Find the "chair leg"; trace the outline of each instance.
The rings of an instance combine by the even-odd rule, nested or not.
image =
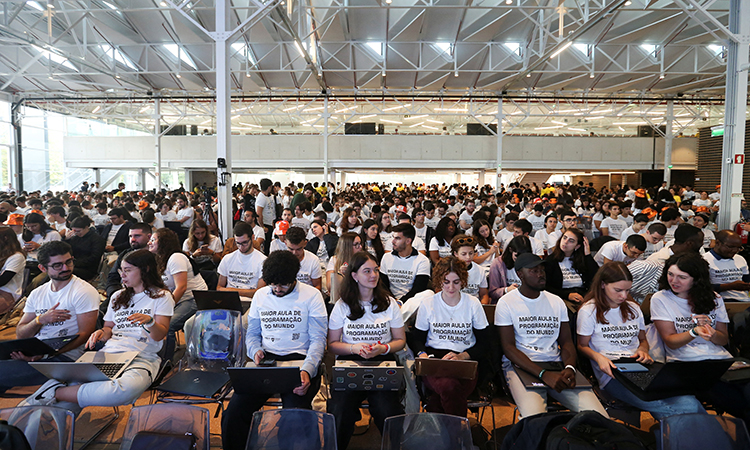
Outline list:
[[[119,417],[119,407],[115,406],[113,409],[113,414],[111,418],[103,426],[99,428],[93,436],[85,443],[77,450],[82,450],[89,446],[97,438],[113,424]]]

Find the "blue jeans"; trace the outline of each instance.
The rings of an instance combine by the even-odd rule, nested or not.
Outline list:
[[[25,361],[19,360],[4,360],[0,362],[0,393],[17,386],[34,386],[43,384],[49,379],[44,375],[35,369]],[[42,361],[48,362],[70,362],[73,360],[63,355],[58,355],[54,357]]]
[[[647,411],[656,419],[660,421],[665,418],[674,415],[696,413],[707,414],[702,405],[694,396],[688,395],[676,396],[654,401],[645,401],[640,399],[627,388],[615,379],[611,379],[603,389],[614,397],[627,403],[639,409]]]
[[[197,307],[195,300],[192,298],[183,300],[175,305],[173,315],[171,319],[163,351],[163,357],[164,361],[173,359],[176,345],[176,339],[175,334],[178,330],[182,330],[186,321],[196,313]]]

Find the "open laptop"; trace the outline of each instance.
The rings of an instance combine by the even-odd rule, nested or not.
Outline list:
[[[637,372],[617,370],[613,370],[614,377],[627,388],[642,400],[649,401],[671,397],[677,395],[687,395],[708,389],[716,383],[733,363],[734,359],[722,359],[720,360],[708,360],[689,362],[654,363],[644,366],[648,368],[648,372]]]
[[[461,379],[472,379],[476,378],[478,362],[469,360],[445,360],[437,358],[416,358],[415,362],[416,376],[424,376],[447,377]]]
[[[79,359],[74,362],[29,362],[31,366],[49,378],[67,382],[83,382],[105,381],[118,378],[136,357],[140,352],[130,352],[110,353],[98,351],[90,351],[84,353]]]
[[[395,361],[367,361],[337,360],[333,368],[333,390],[338,391],[352,390],[359,391],[398,391],[401,387],[404,381],[403,372],[403,367],[398,366]]]
[[[245,310],[249,308],[249,303],[246,308],[245,308],[241,301],[239,293],[235,291],[201,290],[194,290],[193,293],[196,304],[199,311],[204,310],[221,309],[238,311],[243,314]]]
[[[549,387],[536,376],[539,374],[531,374],[516,366],[516,372],[526,388],[536,388]],[[564,370],[564,365],[560,362],[536,362],[537,365],[543,369],[553,372],[558,372]],[[589,388],[592,386],[587,379],[578,371],[576,371],[576,385],[574,389],[584,389]]]
[[[259,393],[271,395],[288,392],[297,387],[301,384],[300,373],[300,367],[303,361],[299,360],[296,361],[277,361],[275,366],[267,367],[258,367],[252,361],[247,363],[245,367],[231,367],[227,369],[230,378],[232,382],[232,386],[237,393],[242,394],[250,394]]]
[[[11,359],[10,354],[14,352],[20,352],[29,357],[45,355],[52,355],[69,343],[76,339],[80,335],[77,334],[69,336],[40,340],[37,337],[12,340],[0,342],[0,360],[6,360]]]

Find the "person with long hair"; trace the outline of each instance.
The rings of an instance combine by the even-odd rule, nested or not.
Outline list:
[[[344,280],[340,295],[334,306],[329,319],[328,341],[329,349],[338,359],[374,361],[395,360],[394,354],[406,347],[404,322],[397,302],[388,292],[380,281],[378,262],[374,256],[364,251],[359,251],[352,256],[345,271]],[[336,420],[338,449],[346,449],[353,433],[360,404],[367,398],[370,412],[378,428],[382,432],[385,419],[392,416],[403,414],[404,410],[400,400],[402,393],[391,391],[347,391],[333,391],[329,405],[329,412],[333,414]],[[373,330],[365,334],[360,331],[363,329]]]
[[[475,253],[476,241],[473,236],[469,236],[461,234],[455,236],[451,244],[453,251],[453,256],[466,263],[468,272],[467,285],[462,291],[480,300],[481,304],[489,304],[487,277],[483,268],[473,261]]]
[[[515,261],[520,254],[532,252],[531,242],[527,236],[518,236],[511,239],[503,252],[502,256],[494,260],[490,267],[489,282],[489,294],[492,303],[496,303],[502,296],[520,286],[520,280],[514,268]]]
[[[549,214],[544,221],[545,228],[542,229],[535,232],[534,237],[539,240],[542,241],[544,250],[547,255],[551,254],[562,234],[562,230],[557,230],[558,219],[555,214]]]
[[[0,229],[0,314],[5,313],[13,307],[22,295],[23,281],[26,257],[17,238],[16,234],[10,227],[2,226]]]
[[[133,351],[140,352],[119,378],[104,381],[90,382],[74,385],[68,385],[52,378],[23,402],[23,406],[50,405],[72,410],[76,414],[85,406],[119,406],[133,403],[152,384],[160,366],[161,359],[158,355],[168,330],[174,306],[173,300],[157,271],[156,258],[145,248],[128,253],[123,259],[120,271],[124,288],[114,294],[104,318],[104,327],[93,332],[86,343],[86,349],[95,350],[103,343],[100,351],[106,353]]]
[[[456,233],[457,228],[455,220],[449,217],[443,217],[438,223],[433,236],[429,244],[429,256],[433,264],[437,264],[440,259],[444,257],[451,256],[452,252],[451,246],[450,244]]]
[[[175,302],[174,313],[170,322],[164,353],[165,359],[171,359],[174,354],[175,344],[175,333],[184,326],[185,321],[194,315],[197,310],[197,306],[193,294],[193,290],[207,290],[207,286],[201,275],[195,271],[187,256],[180,251],[178,237],[171,229],[158,229],[151,237],[148,243],[148,249],[156,255],[158,273],[170,291]]]
[[[379,226],[380,239],[383,244],[385,251],[391,251],[392,229],[392,219],[391,215],[388,211],[384,210],[376,215],[375,219]]]
[[[480,361],[485,357],[490,339],[489,324],[478,299],[461,291],[467,287],[468,273],[465,263],[451,256],[439,260],[433,270],[432,279],[434,295],[423,299],[418,311],[415,326],[412,332],[413,340],[409,343],[418,358],[437,358],[449,360],[469,360]],[[467,407],[467,399],[476,386],[476,378],[469,380],[438,376],[423,376],[423,382],[428,391],[427,411],[466,417]]]
[[[195,219],[190,226],[188,233],[188,238],[183,242],[182,251],[190,255],[201,268],[210,270],[215,269],[218,264],[221,260],[223,250],[223,246],[220,238],[211,234],[206,223],[203,219]]]
[[[649,346],[646,336],[644,319],[639,306],[629,294],[634,278],[623,262],[609,262],[601,267],[594,278],[590,289],[585,298],[586,302],[577,313],[577,350],[591,360],[592,366],[600,388],[615,398],[640,409],[648,411],[658,420],[677,414],[706,413],[701,404],[694,396],[685,395],[650,401],[643,401],[613,377],[612,371],[615,367],[614,360],[622,358],[635,358],[637,362],[648,365],[654,362],[649,355]]]
[[[354,209],[350,207],[345,209],[342,214],[337,231],[337,234],[340,236],[347,232],[360,233],[362,229],[360,221]]]
[[[362,250],[362,239],[358,234],[351,232],[346,232],[340,236],[337,243],[335,254],[329,259],[326,271],[327,286],[331,286],[331,276],[334,274],[345,274],[341,267],[348,264],[351,259],[353,254]]]
[[[502,246],[500,242],[495,239],[489,222],[484,219],[476,219],[472,225],[472,235],[476,241],[475,254],[473,261],[481,267],[485,273],[485,278],[488,274],[492,261],[501,254]]]
[[[24,217],[25,230],[19,237],[19,241],[27,255],[27,266],[31,271],[32,278],[42,272],[37,268],[37,251],[41,245],[47,242],[63,240],[61,236],[57,231],[52,229],[41,214],[34,213],[30,213]]]
[[[379,227],[376,221],[372,219],[368,219],[364,221],[360,235],[363,244],[363,248],[369,253],[376,257],[378,262],[381,260],[385,252],[385,250],[379,234]]]
[[[581,230],[577,228],[568,228],[560,238],[545,261],[545,265],[547,278],[546,289],[565,300],[575,303],[581,303],[599,267],[591,254],[588,241]]]
[[[667,362],[678,361],[698,361],[710,359],[727,359],[733,357],[724,347],[729,342],[728,327],[729,319],[722,297],[715,293],[710,281],[709,264],[696,252],[682,252],[667,258],[659,283],[660,290],[652,296],[650,309],[651,318],[665,346]],[[701,400],[706,400],[736,417],[743,419],[747,425],[750,421],[750,391],[746,382],[730,383],[719,381],[704,394],[698,396]]]

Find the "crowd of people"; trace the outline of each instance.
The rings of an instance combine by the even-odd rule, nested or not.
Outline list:
[[[467,399],[494,375],[507,387],[523,418],[545,412],[549,395],[573,411],[592,410],[608,416],[594,389],[577,386],[578,371],[588,372],[598,389],[659,419],[675,414],[704,413],[706,402],[746,421],[750,420],[750,388],[747,382],[718,382],[709,390],[644,402],[613,377],[614,361],[627,356],[647,365],[661,358],[663,362],[732,358],[744,350],[734,344],[726,305],[750,301],[750,273],[744,252],[750,212],[743,208],[742,220],[734,230],[716,230],[720,193],[695,192],[688,186],[594,188],[593,183],[469,187],[465,185],[292,184],[285,186],[264,177],[259,184],[233,185],[233,237],[220,238],[216,202],[209,191],[131,192],[121,184],[117,190],[6,194],[0,201],[0,314],[26,299],[16,337],[74,337],[50,361],[75,361],[86,349],[108,352],[136,351],[140,354],[122,376],[109,382],[70,384],[45,378],[27,363],[35,359],[19,353],[0,363],[0,391],[21,385],[42,385],[24,404],[56,404],[77,411],[86,406],[127,404],[135,400],[153,383],[163,361],[174,360],[176,334],[197,311],[193,291],[236,291],[250,306],[245,317],[247,360],[299,360],[301,385],[281,395],[284,407],[311,408],[322,382],[321,364],[326,350],[338,359],[405,362],[418,358],[479,361],[479,375],[472,380],[426,375],[419,378],[427,411],[467,416]],[[333,391],[327,408],[336,418],[339,449],[348,447],[361,403],[366,399],[377,427],[382,431],[385,419],[408,410],[402,391]],[[234,394],[222,418],[224,449],[244,448],[253,412],[263,407],[267,395]],[[525,372],[541,382],[531,387],[522,380]],[[494,357],[500,368],[488,378]]]

